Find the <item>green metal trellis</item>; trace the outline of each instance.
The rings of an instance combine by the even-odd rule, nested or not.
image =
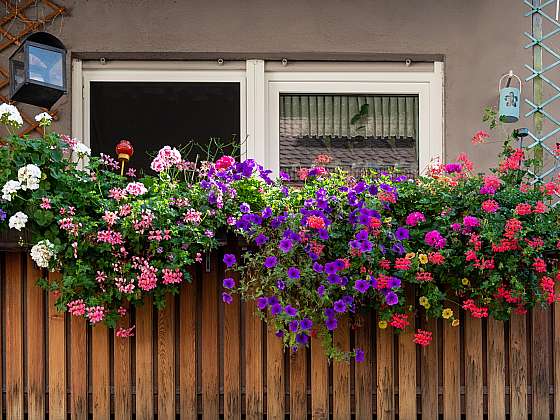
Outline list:
[[[559,173],[560,165],[560,156],[558,152],[558,145],[560,134],[560,120],[550,113],[551,105],[560,99],[560,86],[552,79],[553,71],[559,74],[558,69],[560,62],[560,51],[551,45],[553,40],[558,41],[560,33],[560,23],[558,19],[560,0],[524,0],[524,4],[531,9],[524,15],[531,18],[532,28],[531,33],[525,31],[525,36],[531,41],[524,47],[532,50],[533,64],[524,66],[532,73],[524,80],[533,82],[533,99],[524,99],[531,109],[524,116],[533,118],[533,130],[528,131],[532,142],[526,148],[533,151],[533,156],[538,163],[530,170],[535,182],[552,179]],[[543,52],[548,53],[552,60],[551,64],[543,65]],[[548,32],[543,33],[543,21],[552,28]],[[553,94],[545,100],[545,88]],[[554,11],[555,17],[551,16],[550,11]]]

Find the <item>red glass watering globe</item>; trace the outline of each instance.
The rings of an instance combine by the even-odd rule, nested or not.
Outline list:
[[[134,152],[133,146],[130,141],[126,140],[121,140],[117,145],[115,149],[118,159],[121,163],[121,177],[124,173],[124,168],[125,162],[129,161]]]

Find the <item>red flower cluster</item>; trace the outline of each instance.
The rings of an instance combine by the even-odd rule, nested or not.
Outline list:
[[[473,299],[468,299],[463,302],[463,309],[470,311],[472,316],[476,318],[483,318],[488,317],[488,308],[484,307],[480,307],[476,305]]]
[[[424,347],[429,345],[432,340],[432,332],[426,331],[427,330],[418,329],[416,334],[414,336],[414,340],[413,338],[414,343],[415,343]]]
[[[325,227],[325,223],[324,219],[318,216],[317,216],[312,215],[307,218],[307,226],[311,228],[318,229],[324,229]]]
[[[392,318],[390,322],[390,325],[398,329],[402,329],[406,328],[410,324],[407,319],[409,315],[405,314],[393,314]]]

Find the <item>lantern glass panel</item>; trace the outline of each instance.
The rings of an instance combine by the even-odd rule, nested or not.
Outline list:
[[[28,50],[29,58],[29,79],[32,80],[60,87],[63,87],[63,55],[61,52],[49,50],[30,45]]]
[[[22,47],[12,58],[12,68],[13,80],[16,89],[25,82],[25,76],[24,55],[24,51]]]

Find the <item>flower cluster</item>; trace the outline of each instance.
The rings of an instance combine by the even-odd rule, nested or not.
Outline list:
[[[166,293],[177,293],[181,284],[190,281],[189,267],[204,262],[203,254],[218,248],[228,235],[247,243],[246,254],[225,253],[222,300],[227,305],[238,297],[255,302],[257,314],[272,324],[278,337],[294,351],[316,337],[322,340],[329,357],[364,359],[364,352],[359,347],[346,354],[335,348],[331,333],[347,323],[356,328],[375,310],[378,328],[412,329],[417,316],[439,317],[453,326],[459,325],[459,314],[449,302],[456,302],[473,317],[506,319],[513,313],[523,313],[538,304],[549,304],[558,300],[554,285],[560,280],[559,263],[560,248],[558,207],[551,206],[560,189],[558,180],[527,185],[527,167],[532,164],[523,151],[507,142],[496,169],[485,175],[475,175],[473,163],[463,154],[451,164],[434,163],[426,175],[413,180],[394,173],[365,173],[360,179],[322,166],[331,163],[327,155],[318,156],[312,168],[300,168],[297,186],[284,173],[274,180],[270,172],[251,159],[240,162],[230,156],[222,156],[214,162],[187,163],[177,149],[167,146],[160,150],[150,166],[156,175],[136,179],[134,169],[121,176],[118,161],[106,155],[83,162],[90,149],[76,140],[47,131],[49,118],[39,114],[46,134],[41,138],[10,136],[0,147],[0,184],[2,188],[0,227],[10,228],[24,242],[23,230],[30,232],[31,257],[40,268],[60,271],[62,276],[40,280],[40,285],[57,294],[57,307],[94,324],[102,321],[115,328],[129,307],[152,295],[156,307],[163,307]],[[8,106],[0,106],[0,123],[17,125],[17,114]],[[431,330],[417,330],[412,341],[424,347],[432,340]],[[117,337],[133,336],[134,326],[118,326]],[[489,135],[480,131],[472,141],[481,144]],[[418,301],[408,299],[414,287]]]

